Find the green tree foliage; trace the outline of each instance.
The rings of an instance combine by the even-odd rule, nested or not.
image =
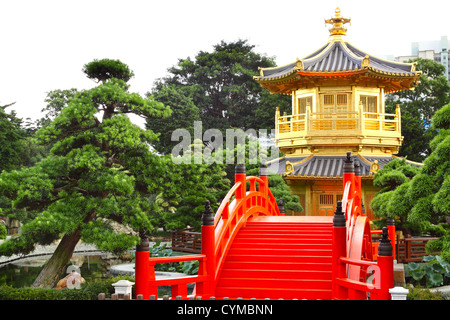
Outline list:
[[[69,100],[73,98],[77,92],[76,88],[68,90],[55,90],[48,93],[45,100],[46,106],[40,111],[45,113],[43,118],[36,120],[32,120],[29,118],[23,119],[17,118],[14,111],[7,115],[10,121],[10,126],[6,127],[4,122],[0,125],[8,134],[0,134],[5,139],[5,143],[2,143],[2,152],[0,152],[0,159],[8,159],[11,165],[4,168],[0,165],[0,169],[8,169],[32,166],[42,159],[47,156],[51,147],[50,143],[46,145],[38,143],[36,136],[38,129],[43,127],[49,125],[52,121],[67,104]],[[11,145],[15,151],[11,154]],[[0,122],[6,120],[1,116],[2,120]]]
[[[182,230],[188,227],[200,232],[201,222],[201,217],[204,210],[205,200],[209,201],[213,210],[216,210],[227,193],[231,186],[231,182],[226,176],[225,165],[213,163],[196,163],[195,157],[201,158],[203,153],[204,146],[201,140],[194,140],[184,156],[190,160],[183,163],[179,163],[173,160],[171,155],[162,156],[160,160],[164,163],[165,171],[162,173],[164,182],[163,189],[159,194],[153,195],[151,200],[152,206],[152,215],[155,221],[157,221],[157,226],[166,230]]]
[[[446,69],[440,64],[432,60],[419,58],[415,60],[417,63],[417,70],[424,72],[420,78],[420,82],[413,91],[407,90],[388,95],[386,99],[386,111],[389,113],[395,113],[395,105],[400,103],[401,111],[402,136],[405,137],[399,152],[399,156],[407,156],[409,160],[421,162],[431,153],[430,142],[437,133],[431,126],[431,120],[435,112],[450,102],[450,86],[444,74]]]
[[[36,216],[23,224],[21,236],[4,242],[0,247],[0,255],[10,255],[16,253],[25,254],[31,252],[36,244],[47,244],[57,239],[61,239],[52,257],[35,282],[35,286],[50,287],[55,284],[71,256],[75,246],[79,240],[94,244],[100,249],[120,254],[138,243],[140,237],[115,231],[114,223],[124,224],[139,232],[153,229],[148,213],[149,207],[148,196],[161,188],[162,177],[156,174],[163,171],[161,161],[149,150],[149,146],[158,136],[151,131],[146,131],[131,123],[126,114],[133,113],[150,118],[164,117],[170,114],[170,109],[150,97],[144,98],[135,93],[130,93],[126,82],[132,74],[126,65],[117,60],[105,60],[89,62],[84,69],[88,77],[99,82],[98,87],[75,94],[52,122],[38,131],[37,136],[40,143],[53,145],[49,155],[34,166],[2,173],[0,177],[0,193],[12,199],[15,208],[26,209],[28,214]]]
[[[19,155],[22,150],[21,141],[24,137],[20,126],[21,120],[17,118],[14,112],[12,112],[9,114],[5,112],[5,109],[12,104],[4,106],[0,106],[0,172],[3,170],[10,170],[16,166],[20,165],[20,159]]]
[[[171,140],[173,132],[177,129],[185,129],[189,132],[191,136],[194,136],[194,121],[200,121],[200,112],[193,102],[191,97],[187,96],[184,92],[183,88],[178,87],[174,85],[164,85],[160,83],[154,91],[153,94],[154,99],[170,107],[173,113],[163,121],[146,120],[146,128],[156,132],[160,133],[158,141],[151,146],[160,153],[165,154],[170,154],[176,143]]]
[[[291,190],[284,180],[280,175],[271,173],[269,171],[269,186],[271,191],[278,203],[282,198],[285,211],[292,210],[296,212],[302,212],[303,209],[300,203],[299,197],[293,194]],[[259,176],[259,169],[255,168],[248,171],[247,175]]]
[[[47,95],[44,101],[46,102],[46,106],[40,111],[44,113],[44,118],[39,119],[37,125],[39,128],[50,124],[53,120],[53,119],[57,117],[63,108],[67,106],[70,101],[78,94],[78,90],[74,88],[70,89],[62,90],[61,89],[53,90],[47,93]]]
[[[199,110],[199,115],[205,130],[211,128],[220,129],[224,134],[226,129],[239,128],[268,129],[273,128],[273,121],[276,107],[280,107],[283,113],[290,108],[290,98],[282,95],[271,95],[257,83],[253,80],[253,76],[258,75],[258,67],[271,67],[275,66],[273,59],[254,52],[254,47],[243,40],[227,43],[223,41],[215,46],[212,52],[200,51],[194,59],[179,59],[177,66],[169,68],[169,76],[165,78],[156,86],[154,94],[169,84],[181,89],[185,96],[189,97]],[[192,114],[183,116],[196,116]]]
[[[207,150],[210,146],[205,146],[201,140],[194,140],[190,147],[183,156],[188,158],[186,163],[174,164],[168,156],[167,170],[170,174],[166,179],[165,191],[154,199],[155,203],[161,206],[155,210],[161,223],[160,227],[166,228],[170,230],[181,230],[188,226],[200,231],[201,217],[203,213],[205,200],[209,200],[214,211],[216,210],[234,182],[235,165],[239,163],[239,155],[241,155],[247,171],[247,175],[254,175],[259,176],[259,170],[261,166],[261,161],[271,155],[256,140],[245,138],[244,145],[236,144],[233,150],[228,150],[225,145],[220,150]],[[283,179],[277,175],[269,175],[269,186],[277,200],[283,198],[286,210],[302,211],[298,197],[293,195]],[[189,184],[181,183],[188,180]],[[200,158],[201,163],[197,162]]]
[[[46,102],[46,106],[40,111],[45,114],[43,117],[34,121],[27,121],[22,127],[25,132],[25,139],[22,140],[23,147],[20,156],[22,165],[27,167],[32,166],[48,155],[52,146],[52,142],[45,144],[37,142],[36,133],[40,128],[50,125],[53,120],[58,116],[62,109],[68,105],[69,101],[73,99],[79,91],[73,88],[66,90],[61,90],[59,89],[48,92],[44,102]]]
[[[247,176],[259,176],[259,172],[262,164],[266,162],[274,156],[272,153],[276,150],[264,148],[258,141],[251,137],[245,139],[245,145],[236,145],[233,151],[226,150],[224,153],[224,163],[226,163],[226,158],[232,153],[233,164],[239,163],[239,156],[241,153],[244,157]],[[291,190],[282,177],[269,171],[269,187],[277,202],[281,199],[283,199],[285,210],[292,210],[298,212],[302,212],[303,210],[298,196],[294,195]],[[232,182],[234,180],[235,165],[227,165],[226,169],[227,175]],[[275,157],[278,158],[279,154]]]
[[[92,62],[87,64],[83,67],[83,71],[89,79],[99,82],[105,82],[113,78],[127,82],[134,76],[134,72],[130,69],[128,65],[121,63],[119,60],[103,59],[101,60],[95,60]]]
[[[2,222],[1,220],[0,222],[0,239],[5,239],[7,235],[7,230],[5,226]]]
[[[218,164],[195,164],[193,161],[189,164],[174,164],[170,157],[165,157],[167,160],[167,167],[170,174],[167,178],[167,184],[162,196],[167,202],[167,204],[161,213],[160,226],[168,230],[182,230],[189,227],[196,231],[200,231],[201,227],[201,217],[205,209],[204,205],[206,200],[210,201],[212,209],[215,213],[231,186],[231,181],[226,177],[225,166]],[[173,204],[171,209],[169,204]]]
[[[418,171],[407,165],[405,161],[394,161],[387,165],[375,175],[374,185],[385,188],[376,195],[371,204],[374,214],[378,217],[400,217],[401,221],[420,232],[430,232],[436,235],[441,235],[441,239],[429,245],[437,250],[441,250],[444,258],[450,262],[450,238],[448,226],[445,222],[446,216],[450,216],[450,123],[450,103],[436,111],[432,119],[432,129],[438,132],[430,143],[431,154],[425,159],[424,164]]]

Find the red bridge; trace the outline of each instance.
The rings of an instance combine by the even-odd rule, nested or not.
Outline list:
[[[172,286],[171,299],[251,299],[366,300],[391,300],[389,289],[393,287],[393,249],[391,243],[395,235],[395,225],[389,225],[381,231],[371,231],[368,218],[363,214],[361,202],[361,178],[354,166],[349,152],[344,165],[343,183],[344,191],[343,200],[339,202],[334,217],[304,216],[285,216],[282,201],[277,202],[269,188],[267,168],[262,165],[259,177],[247,176],[243,165],[237,165],[235,173],[235,183],[214,215],[207,201],[202,219],[202,253],[194,255],[156,258],[150,258],[148,240],[144,237],[137,247],[135,261],[135,295],[141,295],[144,300],[157,296],[159,286]],[[199,260],[199,275],[165,279],[155,279],[155,264]],[[372,233],[382,233],[381,242],[372,243]],[[195,283],[194,292],[188,296],[187,287],[188,283]]]

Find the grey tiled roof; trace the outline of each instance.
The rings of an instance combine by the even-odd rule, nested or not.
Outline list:
[[[268,167],[269,173],[275,173],[280,174],[285,172],[285,168],[288,161],[291,163],[296,163],[301,161],[307,158],[307,156],[303,156],[301,157],[295,157],[285,158],[285,157],[277,159],[269,163],[268,162]]]
[[[404,75],[411,75],[415,73],[411,71],[411,64],[398,63],[393,61],[385,60],[369,55],[370,59],[371,66],[376,69],[382,71],[394,73],[398,73]],[[355,47],[351,43],[346,43],[347,48],[354,54],[361,58],[363,58],[368,54]]]
[[[303,65],[302,72],[318,73],[323,72],[347,72],[360,70],[364,69],[363,64],[364,57],[368,56],[370,60],[370,64],[367,68],[371,70],[385,74],[393,74],[399,76],[412,76],[416,74],[412,69],[412,65],[395,62],[381,59],[364,52],[347,42],[339,41],[334,41],[325,45],[315,52],[300,60]],[[261,80],[274,80],[284,78],[297,72],[298,68],[298,61],[282,66],[273,68],[261,69],[261,75],[254,79]]]
[[[288,174],[289,176],[304,177],[327,178],[341,178],[343,174],[343,169],[345,156],[316,156],[306,157],[280,158],[277,164],[274,160],[269,166],[269,169],[279,174],[284,174],[285,172],[287,160],[288,161],[293,164],[293,172]],[[361,158],[358,156],[352,156],[354,163],[358,162],[360,165],[362,177],[374,176],[370,169],[371,165],[376,159],[380,169],[395,158],[391,156],[364,156]],[[422,164],[407,161],[411,165],[419,166]]]
[[[297,71],[293,68],[296,66],[296,61],[292,63],[287,65],[274,68],[264,69],[263,70],[264,78],[275,78],[287,76],[287,75],[295,73]]]
[[[362,60],[349,54],[348,50],[346,50],[341,42],[333,42],[332,45],[328,46],[324,51],[303,61],[305,71],[321,72],[338,71],[345,71],[356,70],[361,68]]]
[[[338,177],[342,176],[342,172],[345,158],[345,156],[339,157],[317,157],[315,156],[300,165],[293,167],[295,168],[293,174],[295,176],[303,176],[326,177]]]

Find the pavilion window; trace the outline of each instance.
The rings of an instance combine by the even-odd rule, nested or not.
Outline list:
[[[320,195],[319,205],[333,205],[334,203],[333,194],[324,194]]]
[[[350,103],[350,93],[334,93],[332,94],[321,94],[321,106],[322,104],[321,113],[345,113],[349,112],[351,108]],[[339,117],[343,116],[346,117],[349,115],[340,115]]]
[[[360,100],[362,103],[363,107],[363,111],[369,113],[377,113],[377,97],[375,96],[362,95],[360,99]],[[375,114],[370,114],[365,117],[369,118],[375,118],[378,116]]]
[[[341,201],[343,196],[342,194],[337,194],[332,193],[328,194],[321,194],[319,198],[319,204],[322,205],[334,205],[338,202],[336,201]]]
[[[308,97],[299,98],[298,101],[298,114],[305,114],[306,112],[306,108],[309,103],[310,108],[311,106],[312,108],[312,96],[308,96]]]
[[[334,106],[334,95],[326,94],[328,95],[324,95],[324,105],[327,106]]]

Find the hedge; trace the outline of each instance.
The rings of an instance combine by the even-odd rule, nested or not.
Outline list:
[[[0,286],[0,300],[97,300],[99,293],[104,293],[108,296],[115,292],[112,284],[122,279],[134,282],[134,278],[130,276],[120,276],[118,277],[110,278],[99,280],[91,283],[81,284],[81,289],[66,289],[60,290],[28,287],[20,288],[15,288],[5,285]]]

